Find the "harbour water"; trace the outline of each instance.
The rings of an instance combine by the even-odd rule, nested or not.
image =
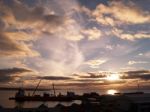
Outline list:
[[[68,106],[72,104],[73,103],[75,103],[80,104],[81,102],[81,101],[65,102],[55,102],[47,101],[49,102],[33,101],[32,102],[30,101],[31,102],[18,103],[13,100],[9,100],[9,96],[10,97],[14,96],[17,91],[13,90],[10,91],[6,90],[0,90],[0,105],[7,108],[13,108],[17,106],[20,106],[26,108],[30,108],[37,107],[43,103],[44,103],[49,107],[53,107],[60,103],[61,104],[66,105],[64,106]],[[89,90],[91,91],[87,90],[71,90],[77,94],[82,95],[84,93],[96,92],[100,94],[111,94],[111,90],[112,92],[113,95],[113,92],[134,92],[137,90],[122,91],[110,89],[110,90]],[[61,91],[57,91],[58,94],[60,92],[65,95],[67,91],[68,90],[59,90]],[[43,91],[37,91],[36,94],[38,94],[42,95],[43,93]],[[33,91],[26,91],[26,94],[32,94]],[[144,90],[144,92],[150,93],[150,90]]]

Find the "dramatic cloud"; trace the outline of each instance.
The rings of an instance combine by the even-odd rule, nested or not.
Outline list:
[[[37,77],[37,78],[45,80],[57,80],[55,81],[59,80],[63,81],[64,80],[69,80],[74,79],[70,77],[58,76],[44,76],[42,77]]]
[[[51,11],[46,12],[46,7],[38,6],[32,7],[34,8],[29,7],[22,2],[21,1],[13,0],[10,5],[8,2],[2,1],[0,3],[1,8],[0,29],[4,29],[1,33],[1,35],[7,35],[7,36],[14,46],[19,47],[16,49],[20,48],[19,50],[23,47],[29,51],[29,50],[32,51],[29,45],[25,44],[24,41],[29,41],[38,37],[42,34],[46,32],[50,34],[54,34],[61,37],[71,40],[79,40],[83,38],[83,37],[79,32],[80,28],[76,28],[79,27],[79,26],[76,22],[76,21],[71,18],[67,17],[60,16]],[[64,35],[62,36],[62,32]],[[77,29],[78,30],[75,30],[75,28]],[[56,27],[58,28],[53,28]],[[22,40],[21,42],[19,41]]]
[[[32,0],[34,1],[26,0],[0,0],[0,69],[1,77],[0,81],[5,83],[10,82],[17,85],[17,81],[23,81],[26,85],[34,85],[38,80],[34,80],[35,83],[31,84],[31,80],[38,79],[46,80],[42,83],[53,81],[57,80],[58,86],[60,83],[67,82],[63,85],[90,85],[94,86],[94,84],[98,86],[103,85],[112,85],[116,82],[106,81],[107,76],[113,74],[109,71],[119,72],[120,68],[131,67],[138,69],[140,68],[149,69],[149,40],[150,36],[149,31],[150,15],[148,10],[136,1],[137,2],[131,1],[127,2],[123,1],[117,1],[113,0],[109,1],[87,1],[87,4],[81,0],[66,0],[62,1],[56,0]],[[117,84],[123,84],[129,76],[134,79],[137,76],[133,76],[128,73],[122,73],[127,75],[123,76],[123,80],[116,81]],[[28,68],[35,72],[26,74],[27,71],[20,71],[15,68]],[[144,79],[144,77],[148,77],[148,73],[144,73],[141,77],[141,73],[138,79]],[[137,56],[140,52],[142,55]],[[100,72],[98,71],[107,71],[105,72]],[[147,3],[144,0],[143,3]],[[6,69],[8,68],[14,68],[12,69]],[[76,73],[76,75],[70,75]],[[141,60],[143,61],[136,61]]]
[[[0,36],[0,56],[34,56],[38,55],[38,53],[34,51],[32,51],[29,47],[29,46],[22,42],[23,43],[20,43],[12,39],[5,35],[6,34],[1,33]]]
[[[20,74],[28,72],[32,72],[32,71],[27,69],[21,68],[13,68],[11,69],[0,69],[0,82],[5,82],[14,81],[12,80],[16,77],[13,77],[17,74]]]
[[[124,72],[124,73],[133,75],[136,74],[140,74],[145,73],[143,74],[148,73],[150,72],[150,71],[146,70],[138,70],[136,71],[132,71]]]
[[[15,0],[11,1],[11,4],[6,3],[8,2],[2,1],[0,2],[2,13],[5,13],[2,15],[7,15],[6,17],[4,16],[5,18],[9,20],[9,18],[13,18],[14,20],[14,25],[16,21],[17,22],[27,23],[34,26],[34,25],[36,26],[37,25],[41,25],[41,23],[46,24],[44,25],[49,24],[54,26],[56,25],[60,25],[63,21],[63,16],[62,18],[54,14],[52,13],[54,12],[49,12],[49,14],[45,14],[45,7],[40,6],[36,6],[32,8],[28,7],[27,5],[23,4],[23,2]]]
[[[68,11],[73,8],[64,6],[71,2],[64,2],[64,3],[58,2],[52,4],[57,7],[59,6],[59,3],[63,6],[57,9],[48,6],[43,1],[43,4],[38,3],[38,4],[31,7],[24,2],[16,0],[10,1],[10,5],[7,1],[2,0],[0,3],[0,30],[1,28],[0,35],[0,56],[8,56],[15,60],[14,55],[15,57],[19,56],[18,61],[22,62],[27,66],[33,68],[38,71],[39,63],[41,63],[41,72],[43,75],[43,70],[46,74],[48,73],[53,74],[51,73],[55,73],[58,75],[72,72],[78,68],[83,61],[83,57],[81,51],[80,51],[76,42],[70,42],[73,41],[78,41],[84,38],[79,30],[81,30],[80,25],[73,17],[74,13],[68,14]],[[21,58],[20,60],[20,56],[26,56],[25,59]],[[74,8],[78,5],[74,1]],[[32,59],[33,56],[37,58]],[[51,46],[49,42],[52,44]]]
[[[18,29],[21,24],[19,25],[16,19],[13,17],[14,15],[12,11],[14,10],[12,9],[8,9],[10,8],[14,8],[12,7],[7,6],[7,4],[5,4],[5,1],[1,1],[0,4],[0,15],[1,13],[0,20],[0,54],[1,54],[0,56],[36,56],[39,54],[36,51],[32,50],[30,45],[25,43],[24,39],[25,40],[30,40],[32,39],[27,37],[30,35],[26,34],[26,37],[22,38],[23,37],[22,34],[24,34],[19,32],[23,32],[18,30],[17,29],[18,26]],[[12,0],[13,4],[15,4],[19,2],[13,1]],[[24,12],[20,13],[23,14],[24,14]],[[18,11],[20,10],[18,9],[17,9]],[[22,17],[21,14],[20,17]],[[15,34],[15,35],[12,34],[16,33]],[[17,14],[16,12],[15,14]],[[24,33],[25,34],[25,31]],[[28,39],[25,39],[26,38]]]
[[[125,79],[137,79],[146,80],[150,80],[150,71],[146,70],[140,70],[138,71],[132,71],[124,72],[124,75],[120,78]]]

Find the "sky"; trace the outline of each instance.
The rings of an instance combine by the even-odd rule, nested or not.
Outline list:
[[[138,82],[142,88],[150,88],[150,6],[149,8],[150,0],[0,0],[0,87],[18,87],[23,83],[24,86],[29,87],[36,86],[40,79],[42,79],[41,87],[48,87],[54,82],[60,88],[97,88],[136,88]]]

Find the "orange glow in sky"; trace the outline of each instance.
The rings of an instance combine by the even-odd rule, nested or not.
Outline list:
[[[120,78],[119,74],[115,73],[117,74],[111,74],[106,77],[106,80],[113,81],[119,80]]]
[[[119,91],[112,89],[111,89],[107,91],[107,94],[112,95],[113,95]]]

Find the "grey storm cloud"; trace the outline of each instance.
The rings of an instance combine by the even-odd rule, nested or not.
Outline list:
[[[91,79],[102,78],[106,77],[106,75],[102,73],[96,73],[88,72],[90,73],[86,73],[86,75],[77,74],[73,74],[73,76],[76,76],[80,78]]]
[[[146,80],[150,80],[150,71],[148,70],[139,70],[135,71],[131,71],[125,72],[122,74],[126,74],[121,77],[123,79],[137,79]]]
[[[41,77],[37,77],[38,79],[51,80],[70,80],[74,79],[70,77],[58,76],[45,76]]]
[[[131,71],[123,72],[130,75],[141,74],[150,73],[150,71],[148,70],[139,70],[135,71]]]
[[[8,82],[12,80],[13,80],[13,76],[16,74],[20,73],[21,74],[22,73],[31,72],[33,71],[23,68],[11,68],[7,69],[0,69],[0,82]]]

